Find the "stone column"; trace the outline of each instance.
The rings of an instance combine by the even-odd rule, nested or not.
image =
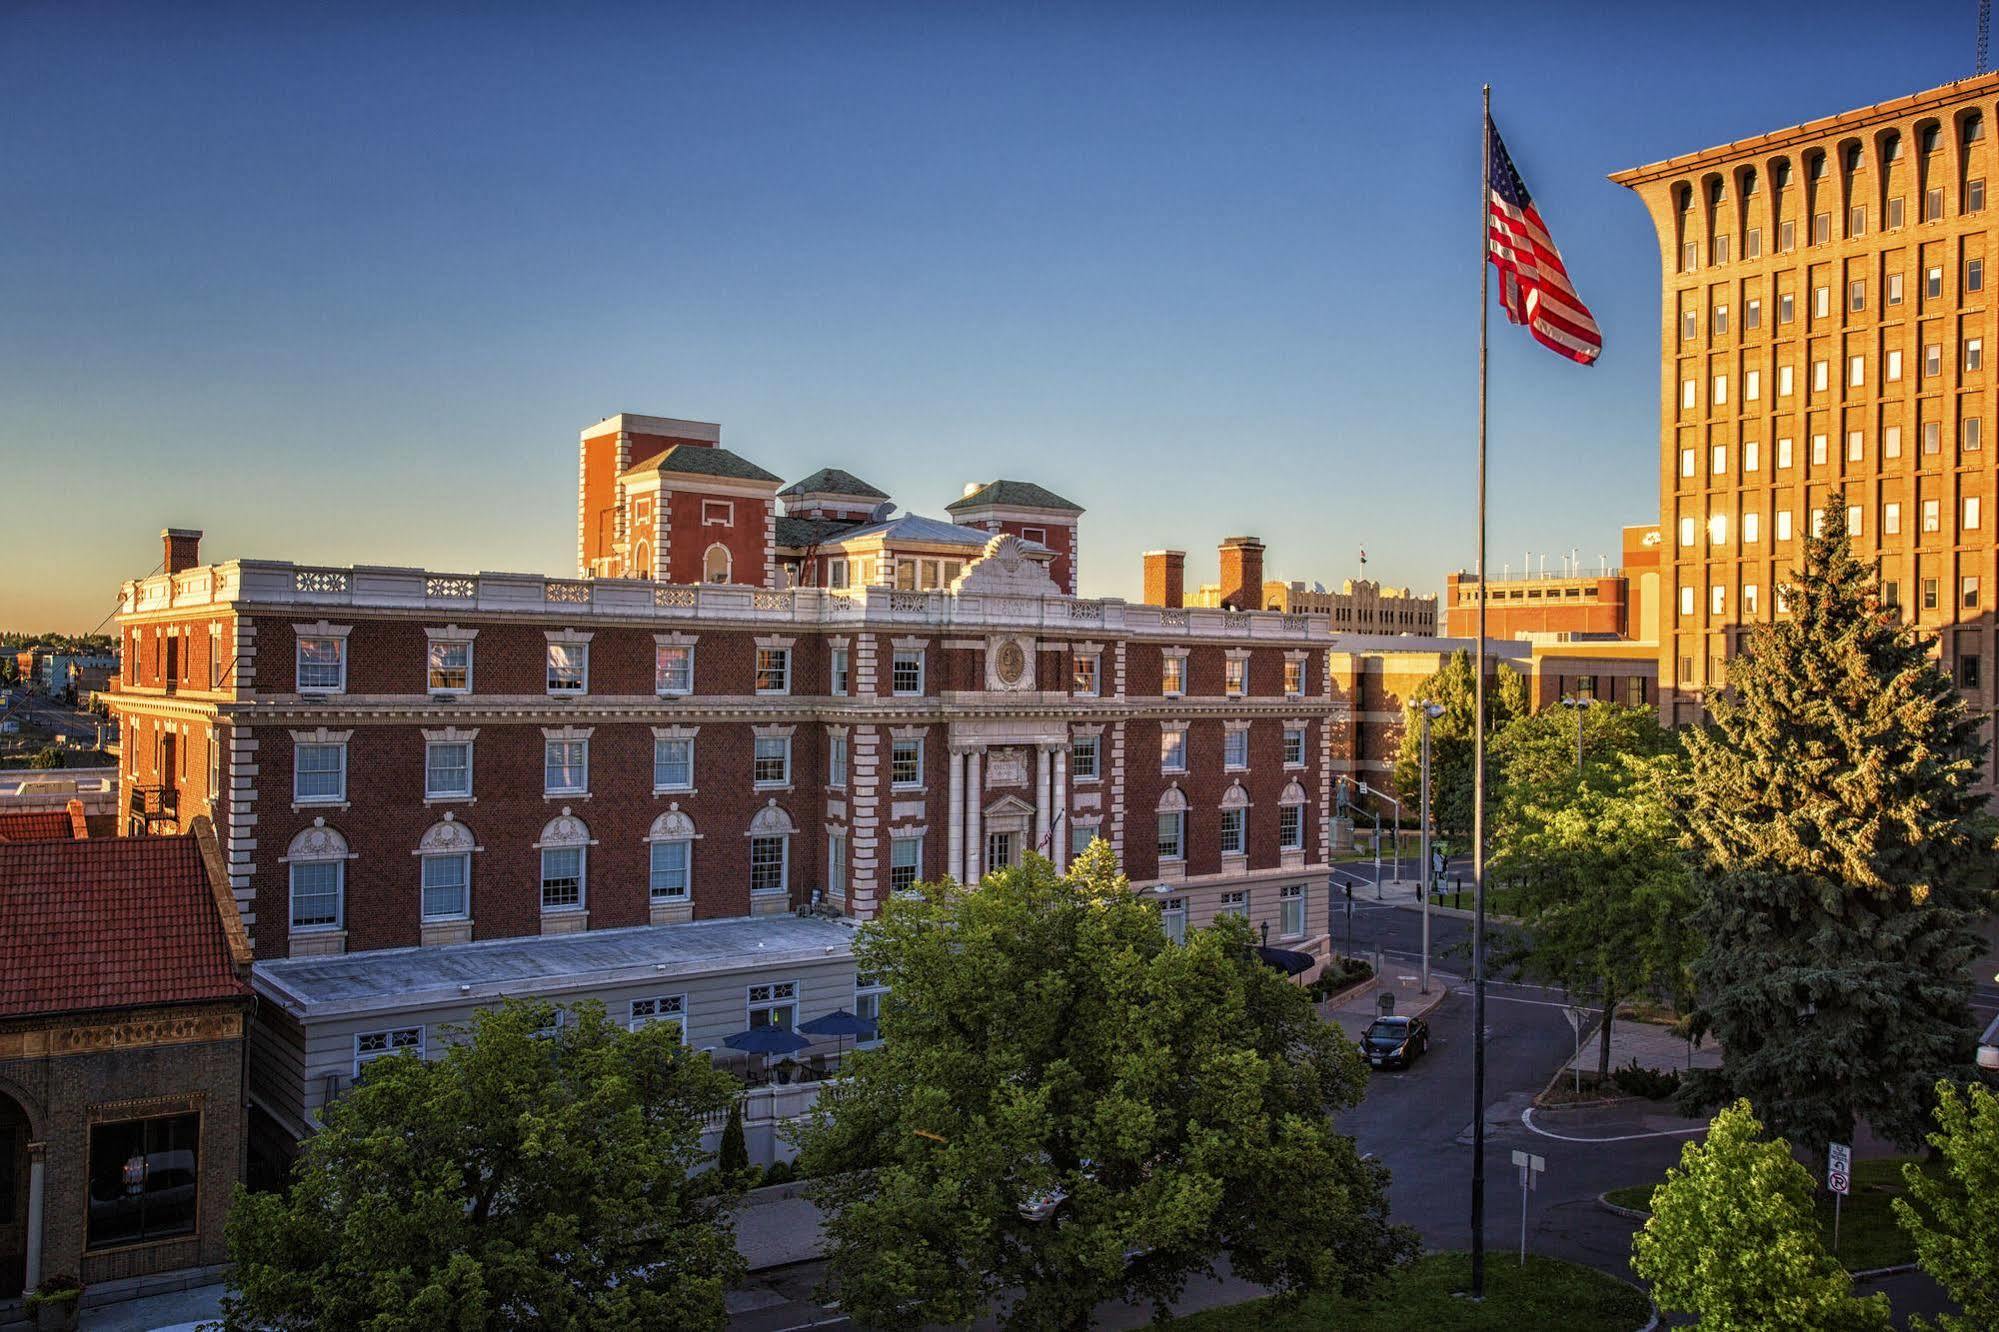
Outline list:
[[[952,746],[947,753],[949,782],[947,874],[953,878],[962,878],[964,864],[965,798],[963,765],[966,755],[962,750]]]
[[[1072,836],[1068,808],[1068,748],[1064,746],[1055,749],[1053,757],[1052,832],[1052,857],[1058,870],[1064,869],[1068,862],[1068,852]]]
[[[1038,744],[1035,749],[1035,764],[1033,782],[1034,819],[1033,824],[1033,848],[1040,853],[1046,845],[1045,854],[1053,857],[1052,840],[1049,836],[1051,814],[1050,789],[1050,754],[1047,746]]]
[[[32,1142],[28,1145],[30,1168],[26,1223],[26,1252],[24,1290],[31,1291],[42,1281],[45,1172],[45,1142]]]
[[[981,750],[974,748],[966,754],[967,770],[965,788],[966,803],[964,833],[966,841],[963,882],[974,886],[980,881],[983,858],[982,834],[980,828],[984,789]]]

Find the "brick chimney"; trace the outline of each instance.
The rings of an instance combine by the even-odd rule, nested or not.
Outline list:
[[[198,566],[200,562],[199,546],[203,534],[200,530],[167,528],[162,531],[164,546],[164,572],[171,575]]]
[[[1148,551],[1143,555],[1144,569],[1143,604],[1175,609],[1184,607],[1185,573],[1185,552],[1177,550]]]
[[[1264,560],[1264,544],[1252,535],[1225,538],[1219,547],[1220,595],[1222,605],[1239,610],[1260,610],[1263,606]]]

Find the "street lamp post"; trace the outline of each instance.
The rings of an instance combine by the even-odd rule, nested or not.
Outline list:
[[[1430,987],[1431,908],[1433,865],[1431,849],[1430,776],[1430,731],[1432,722],[1446,710],[1436,702],[1419,704],[1421,711],[1420,817],[1419,822],[1420,848],[1422,860],[1422,954],[1420,992],[1428,995]]]
[[[1393,823],[1396,846],[1395,861],[1396,881],[1400,882],[1400,801],[1395,797],[1370,787],[1367,783],[1363,782],[1359,784],[1360,793],[1391,804],[1394,810]],[[1380,860],[1378,844],[1379,822],[1378,806],[1374,813],[1376,829],[1376,849],[1375,853],[1377,897],[1380,898]]]
[[[1576,771],[1579,780],[1583,773],[1584,745],[1584,733],[1583,729],[1584,711],[1595,703],[1595,699],[1588,695],[1566,696],[1560,699],[1560,704],[1574,713],[1577,725],[1576,736]]]

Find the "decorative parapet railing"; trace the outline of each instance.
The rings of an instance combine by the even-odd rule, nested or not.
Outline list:
[[[1060,634],[1099,633],[1200,640],[1330,642],[1335,636],[1326,616],[1200,608],[1169,609],[1105,598],[892,589],[887,587],[768,589],[723,584],[668,584],[632,579],[559,579],[515,573],[447,573],[397,567],[328,568],[259,561],[237,561],[126,583],[120,613],[131,615],[241,605],[267,612],[291,607],[318,615],[340,608],[521,614],[583,623],[591,620],[739,622],[760,627],[838,625],[844,627],[1014,628]]]

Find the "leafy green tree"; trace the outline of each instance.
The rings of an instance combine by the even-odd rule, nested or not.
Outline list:
[[[1849,1275],[1825,1249],[1812,1209],[1813,1179],[1782,1140],[1767,1141],[1747,1101],[1739,1101],[1713,1118],[1705,1143],[1690,1142],[1651,1197],[1652,1216],[1633,1240],[1632,1270],[1651,1284],[1651,1296],[1662,1310],[1693,1315],[1703,1332],[1832,1332],[1890,1328],[1886,1296],[1855,1297]]]
[[[1892,1203],[1897,1219],[1914,1243],[1921,1268],[1947,1291],[1962,1313],[1944,1316],[1934,1326],[1942,1332],[1986,1332],[1999,1326],[1999,1095],[1976,1084],[1961,1092],[1948,1083],[1939,1083],[1935,1115],[1938,1131],[1928,1137],[1950,1177],[1950,1184],[1934,1179],[1912,1163],[1903,1168],[1910,1199],[1896,1198]],[[1912,1328],[1932,1327],[1918,1318]]]
[[[1972,922],[1987,905],[1992,827],[1973,788],[1986,754],[1974,718],[1922,639],[1875,598],[1875,571],[1854,557],[1845,527],[1843,493],[1826,498],[1823,531],[1808,543],[1804,567],[1784,590],[1790,612],[1752,630],[1723,691],[1709,695],[1713,726],[1690,732],[1689,828],[1705,863],[1695,1034],[1713,1032],[1724,1047],[1721,1068],[1695,1071],[1682,1085],[1683,1104],[1696,1111],[1747,1096],[1774,1130],[1820,1156],[1829,1140],[1848,1141],[1859,1118],[1906,1148],[1919,1142],[1928,1123],[1932,1087],[1942,1077],[1967,1073],[1976,1033],[1969,1007],[1969,964],[1982,948]]]
[[[1494,871],[1513,880],[1522,930],[1500,957],[1528,973],[1600,1005],[1598,1079],[1609,1078],[1612,1024],[1618,1003],[1646,992],[1677,1000],[1690,991],[1690,964],[1698,942],[1690,926],[1696,899],[1673,802],[1685,778],[1685,763],[1667,743],[1663,750],[1641,725],[1630,728],[1642,738],[1635,748],[1598,754],[1579,781],[1572,766],[1543,777],[1530,767],[1540,756],[1529,745],[1515,748],[1525,770],[1506,781],[1495,843]],[[1539,720],[1522,719],[1514,731]]]
[[[1013,1328],[1084,1328],[1102,1300],[1172,1302],[1225,1251],[1236,1275],[1277,1290],[1361,1289],[1413,1249],[1413,1237],[1387,1222],[1386,1169],[1362,1160],[1330,1116],[1360,1101],[1367,1076],[1353,1047],[1317,1017],[1304,991],[1253,958],[1248,924],[1230,917],[1174,946],[1163,935],[1155,906],[1133,894],[1101,840],[1080,857],[1066,880],[1037,856],[970,889],[947,882],[890,902],[857,939],[860,968],[889,985],[880,1046],[851,1057],[852,1081],[838,1099],[824,1099],[802,1135],[800,1164],[825,1212],[831,1279],[845,1310],[868,1327],[968,1322],[999,1303]]]
[[[1440,704],[1445,711],[1431,722],[1431,805],[1433,822],[1456,835],[1468,837],[1472,826],[1474,747],[1476,724],[1475,676],[1471,654],[1462,650],[1455,653],[1404,702],[1403,728],[1394,773],[1396,788],[1410,814],[1415,812],[1414,800],[1420,790],[1422,725],[1419,704]],[[1488,774],[1497,772],[1490,741],[1511,722],[1528,713],[1525,682],[1508,664],[1499,663],[1488,682],[1487,699]]]
[[[468,1039],[453,1042],[433,1062],[402,1054],[369,1064],[366,1079],[327,1109],[324,1129],[306,1142],[285,1195],[237,1193],[226,1225],[233,1266],[223,1325],[232,1330],[419,1332],[441,1329],[630,1327],[673,1330],[723,1327],[725,1288],[741,1268],[727,1214],[731,1180],[699,1174],[701,1118],[732,1101],[734,1080],[683,1045],[670,1023],[627,1031],[584,1003],[551,1035],[556,1010],[544,1003],[511,1003],[476,1015]]]

